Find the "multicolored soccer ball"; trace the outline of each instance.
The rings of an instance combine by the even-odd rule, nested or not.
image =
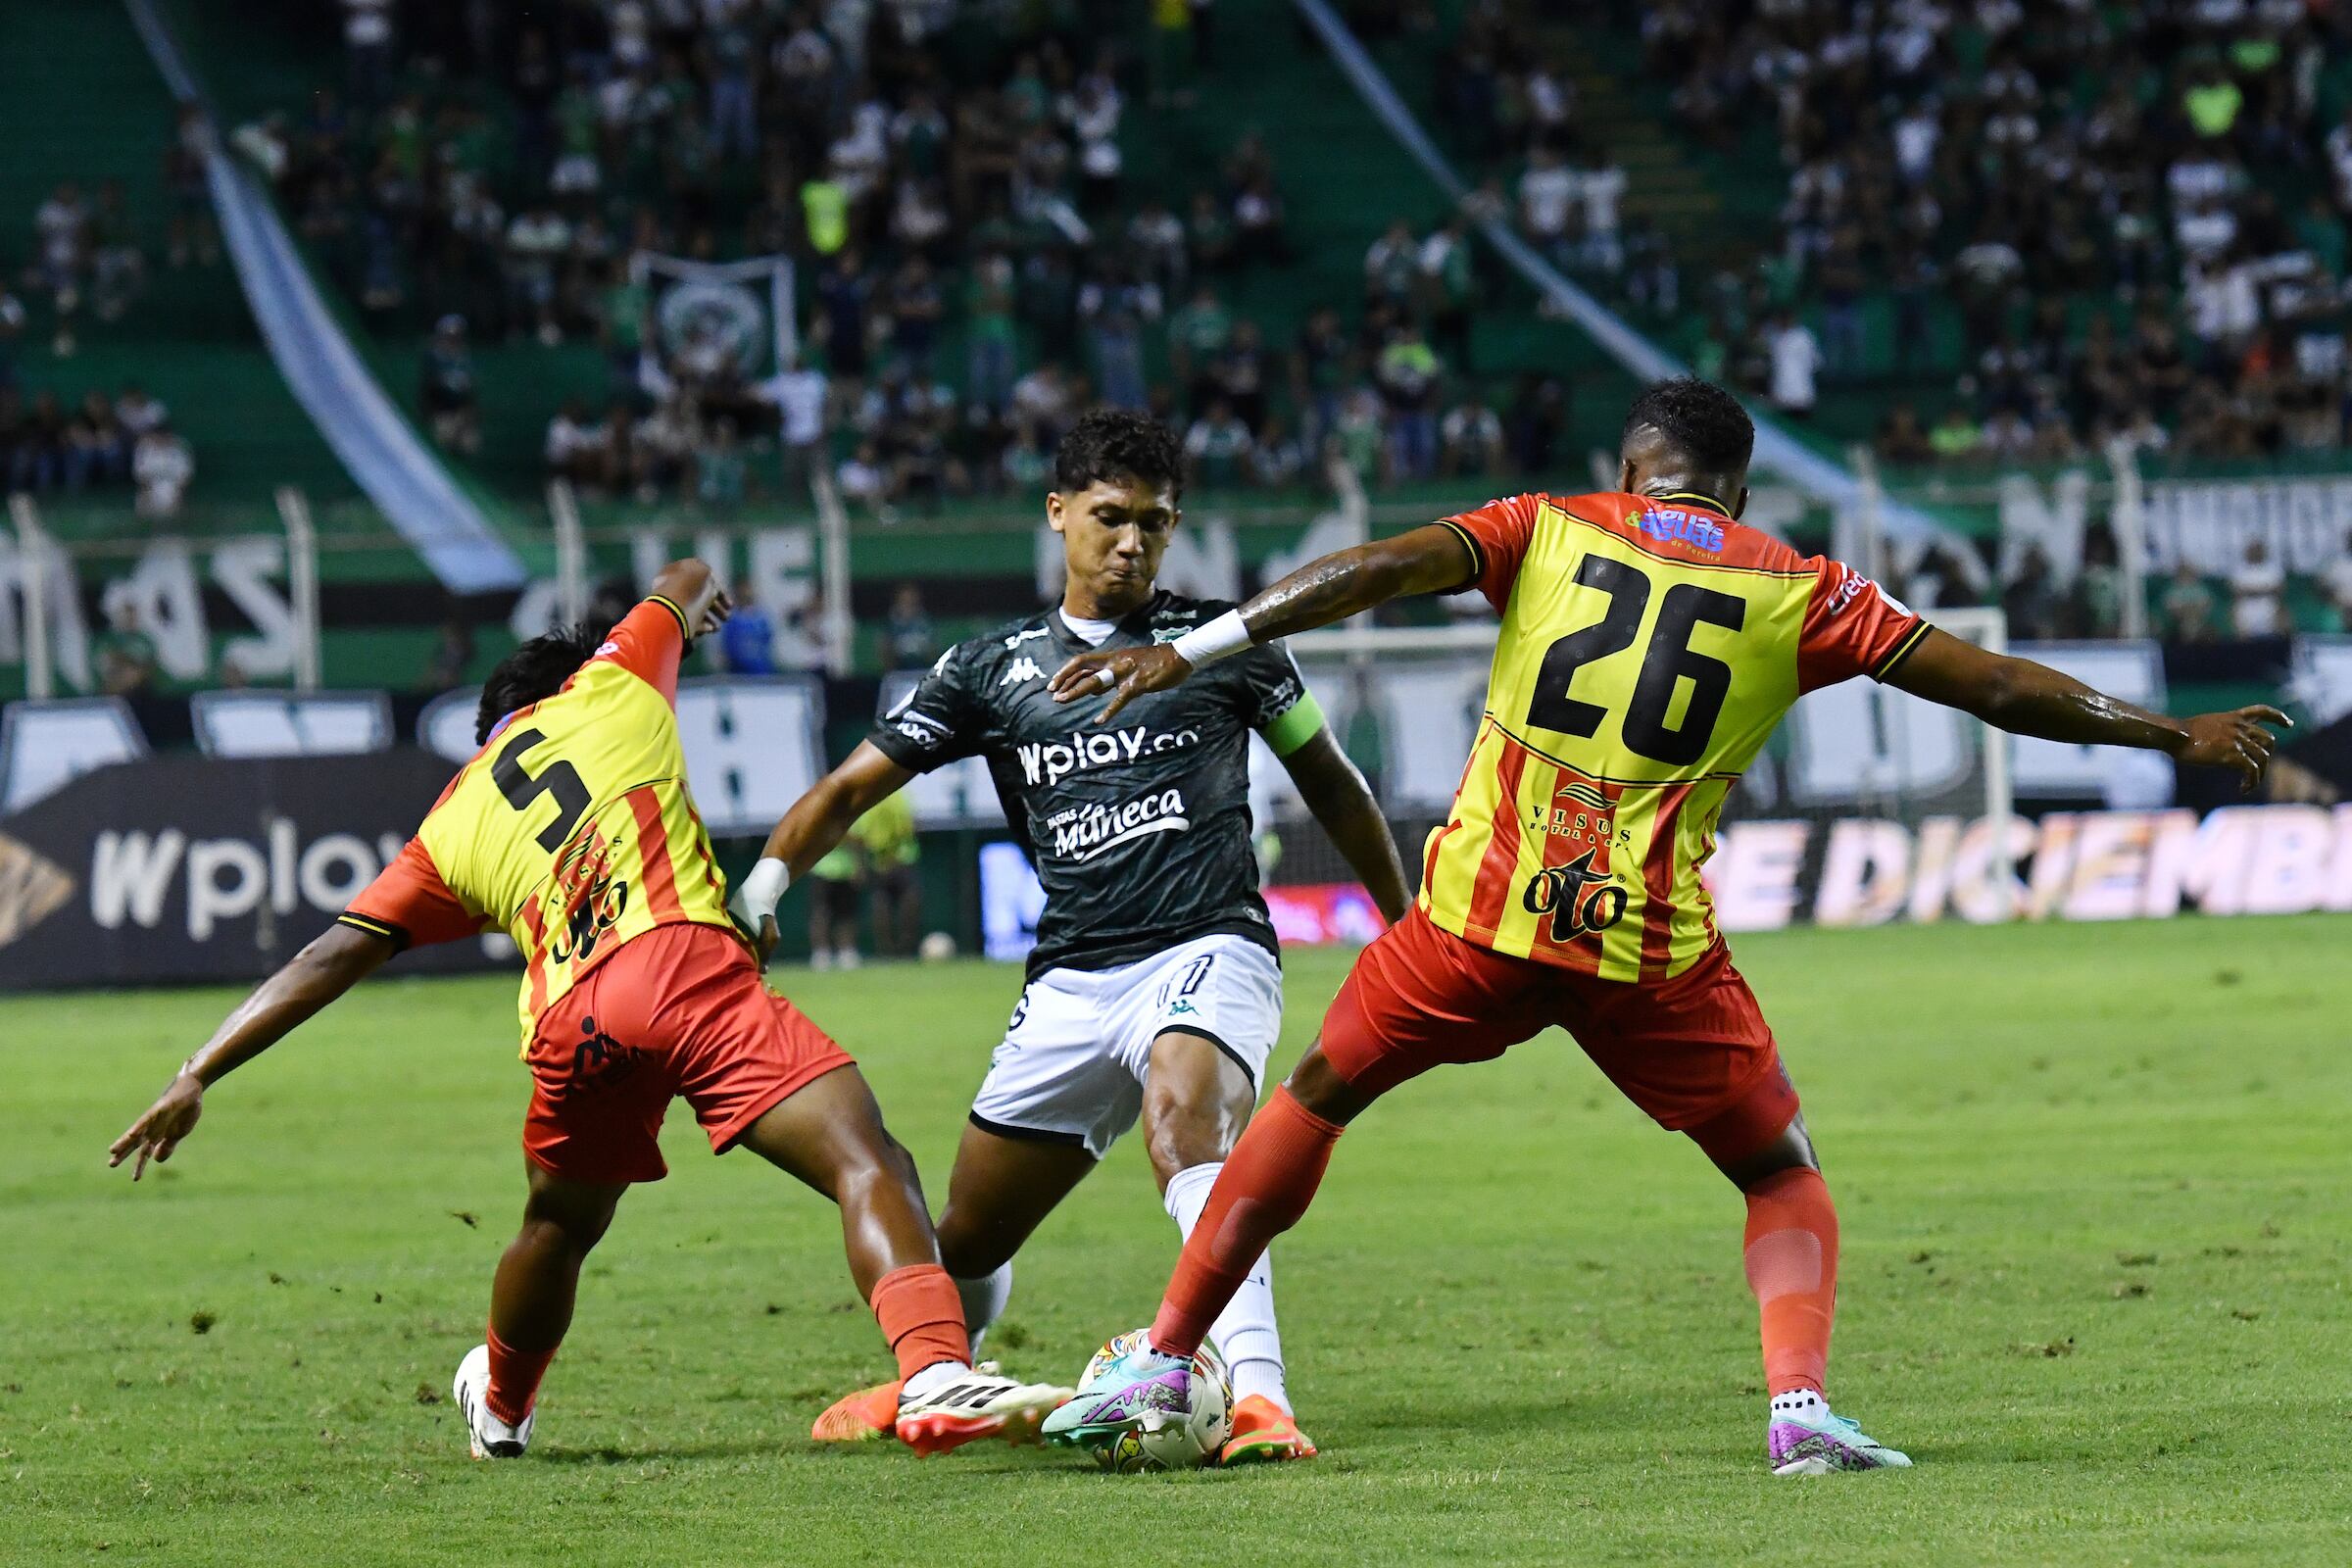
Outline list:
[[[1097,1461],[1105,1469],[1122,1475],[1192,1469],[1214,1463],[1230,1434],[1233,1398],[1228,1370],[1214,1345],[1204,1342],[1193,1357],[1190,1381],[1191,1406],[1189,1413],[1172,1411],[1148,1415],[1141,1429],[1125,1432],[1094,1450]],[[1080,1388],[1091,1387],[1109,1364],[1138,1348],[1148,1331],[1142,1328],[1118,1336],[1098,1350],[1085,1369]]]

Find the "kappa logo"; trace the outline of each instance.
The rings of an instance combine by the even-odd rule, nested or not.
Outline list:
[[[20,841],[0,834],[0,947],[5,947],[23,937],[70,900],[76,889],[73,876]]]
[[[1044,679],[1044,670],[1030,658],[1024,655],[1006,668],[1000,680],[1000,686],[1013,685],[1026,681]]]

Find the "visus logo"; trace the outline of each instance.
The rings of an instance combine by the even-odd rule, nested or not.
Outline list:
[[[1115,806],[1098,805],[1084,808],[1054,827],[1054,856],[1082,863],[1138,838],[1156,833],[1188,831],[1189,823],[1181,791],[1173,788]]]
[[[1154,735],[1145,725],[1138,725],[1125,730],[1081,732],[1066,742],[1027,742],[1017,748],[1025,781],[1030,786],[1054,784],[1071,773],[1178,751],[1199,741],[1199,731],[1192,728]]]

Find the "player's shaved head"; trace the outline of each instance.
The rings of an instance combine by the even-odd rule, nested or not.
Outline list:
[[[477,712],[476,746],[484,744],[500,719],[519,709],[552,697],[597,651],[611,632],[586,621],[555,629],[523,643],[499,662],[484,685]]]
[[[1736,514],[1744,508],[1746,474],[1753,449],[1754,424],[1737,398],[1723,387],[1693,376],[1655,382],[1639,395],[1628,412],[1621,438],[1622,487],[1632,493],[1661,493],[1671,490],[1696,491],[1717,499]]]

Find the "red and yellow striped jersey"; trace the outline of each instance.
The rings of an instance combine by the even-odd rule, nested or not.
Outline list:
[[[455,940],[497,926],[512,936],[527,962],[518,1005],[525,1045],[540,1014],[621,945],[659,926],[694,922],[734,930],[709,837],[691,800],[674,711],[676,677],[688,631],[678,606],[659,596],[640,603],[557,695],[504,717],[480,752],[460,771],[402,853],[340,917],[344,923],[408,945]]]
[[[1446,520],[1472,548],[1481,590],[1503,617],[1484,715],[1450,816],[1427,841],[1420,904],[1433,922],[1481,946],[1618,980],[1652,980],[1680,974],[1720,940],[1700,875],[1728,791],[1800,693],[1866,672],[1881,679],[1925,637],[1928,625],[1870,580],[1832,560],[1805,557],[1738,521],[1706,496],[1601,493],[1568,498],[1521,494]]]

